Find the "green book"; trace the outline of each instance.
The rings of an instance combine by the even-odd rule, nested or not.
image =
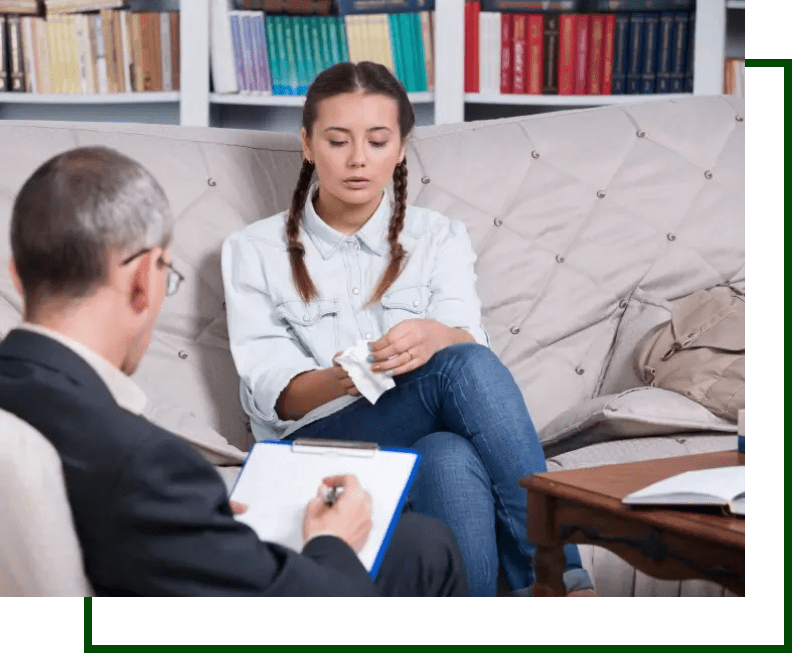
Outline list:
[[[297,71],[297,95],[303,95],[307,92],[308,80],[308,73],[306,51],[303,34],[301,17],[293,16],[287,16],[288,21],[291,22],[296,59]]]
[[[317,67],[322,63],[315,58],[313,48],[312,41],[310,20],[308,16],[302,16],[299,21],[302,33],[304,50],[306,74],[306,84],[305,91],[307,94],[307,88],[312,82],[318,72]]]
[[[297,63],[298,59],[294,34],[294,25],[291,20],[292,16],[281,16],[281,22],[283,26],[284,36],[283,42],[285,46],[284,50],[286,55],[287,67],[288,72],[285,79],[286,95],[300,95],[298,64]]]
[[[323,58],[326,63],[326,67],[332,66],[339,61],[339,60],[333,50],[331,42],[332,37],[331,36],[330,24],[333,19],[323,16],[317,16],[316,19],[319,25],[320,43],[322,48]]]
[[[346,62],[350,61],[348,47],[345,22],[344,20],[344,16],[336,16],[336,22],[338,27],[340,59],[341,62]]]
[[[340,51],[340,37],[338,33],[338,26],[334,16],[329,16],[327,17],[322,17],[328,33],[329,38],[328,47],[330,51],[331,60],[334,65],[342,61]]]
[[[281,68],[282,64],[282,58],[279,54],[279,48],[275,32],[275,20],[278,16],[267,15],[265,22],[267,49],[270,68],[272,91],[274,95],[283,95],[283,77]]]
[[[421,25],[420,13],[411,13],[407,14],[411,20],[411,30],[414,43],[414,62],[417,80],[417,92],[428,92],[425,64],[423,41]]]
[[[413,57],[414,47],[412,40],[409,18],[408,14],[397,14],[397,18],[399,29],[399,37],[401,44],[402,53],[403,71],[405,79],[405,86],[408,92],[415,92],[417,86],[415,78]]]
[[[325,59],[321,45],[320,37],[319,20],[319,16],[309,16],[308,21],[310,29],[311,39],[311,44],[314,62],[314,77],[329,66],[329,62]]]
[[[388,15],[390,36],[392,49],[392,54],[394,62],[394,70],[397,77],[407,91],[407,83],[404,74],[404,66],[402,46],[398,21],[396,13]]]

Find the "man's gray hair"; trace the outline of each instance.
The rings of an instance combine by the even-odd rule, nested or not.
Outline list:
[[[115,251],[132,253],[146,247],[166,247],[172,239],[173,218],[163,189],[153,176],[139,163],[113,149],[102,147],[82,147],[57,155],[40,166],[25,183],[15,199],[11,222],[11,245],[14,260],[23,288],[28,316],[42,301],[52,299],[74,299],[86,297],[107,280],[110,255]]]

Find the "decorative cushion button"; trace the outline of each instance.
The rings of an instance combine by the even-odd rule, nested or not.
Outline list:
[[[183,359],[187,359],[188,355],[188,354],[186,351],[182,350],[178,352],[178,354],[179,358]]]
[[[704,174],[705,178],[710,179],[714,176],[713,175],[711,171],[707,170]]]
[[[624,309],[628,306],[628,300],[624,299],[619,302],[619,308]]]
[[[736,121],[739,122],[743,122],[744,120],[745,119],[741,116],[736,116]]]
[[[514,326],[510,328],[510,332],[515,335],[520,333],[520,329],[521,328]]]
[[[598,190],[597,192],[597,196],[600,198],[604,198],[606,196],[606,192],[603,190]]]
[[[217,185],[216,181],[212,178],[208,178],[207,181],[208,185],[211,187],[213,187]]]
[[[430,179],[428,176],[424,176],[421,178],[421,182],[424,184],[429,184],[431,180]]]
[[[582,367],[577,367],[575,370],[578,375],[583,375],[585,371]]]
[[[668,233],[667,236],[667,238],[669,241],[673,241],[677,238],[676,237],[673,233]]]
[[[540,156],[540,154],[535,150],[534,149],[531,153],[531,155],[534,159],[538,159]]]
[[[637,136],[640,138],[644,138],[646,134],[645,133],[642,129],[637,132]]]
[[[503,223],[502,219],[498,218],[495,218],[494,221],[495,226],[501,226]]]
[[[561,255],[560,254],[555,256],[555,258],[558,263],[563,263],[565,260],[565,258]]]

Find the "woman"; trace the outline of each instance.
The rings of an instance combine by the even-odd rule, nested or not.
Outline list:
[[[241,378],[241,398],[257,439],[306,437],[374,441],[386,446],[411,447],[424,456],[411,494],[415,509],[444,519],[454,531],[464,556],[472,595],[495,595],[499,559],[512,593],[527,594],[533,581],[532,546],[526,540],[526,495],[517,480],[546,469],[543,453],[520,392],[510,374],[488,347],[488,338],[480,323],[480,303],[475,291],[474,254],[464,226],[433,211],[407,205],[406,145],[415,117],[403,87],[383,65],[363,62],[337,64],[318,75],[308,91],[303,111],[302,146],[305,159],[289,210],[232,234],[224,243],[222,260],[232,354]],[[336,354],[361,340],[369,341],[371,369],[391,375],[397,385],[372,404],[362,398],[346,372],[335,361]],[[586,596],[593,592],[576,547],[569,546],[564,579],[569,593]],[[395,202],[383,191],[392,180]]]

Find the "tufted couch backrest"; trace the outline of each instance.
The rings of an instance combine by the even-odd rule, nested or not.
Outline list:
[[[538,429],[567,409],[597,393],[626,306],[636,294],[671,301],[699,289],[744,280],[744,109],[742,101],[727,97],[692,97],[475,123],[417,128],[408,151],[409,201],[465,221],[477,253],[478,288],[493,349],[516,376]],[[0,232],[0,332],[4,333],[19,321],[20,303],[5,267],[9,256],[8,223],[14,195],[30,173],[48,157],[71,147],[98,144],[113,147],[141,161],[163,184],[176,216],[174,256],[187,281],[164,305],[150,352],[134,377],[149,395],[149,416],[171,429],[210,426],[243,450],[250,444],[238,398],[238,382],[228,348],[220,267],[220,244],[231,231],[288,207],[302,155],[297,136],[245,131],[139,125],[0,122]]]

